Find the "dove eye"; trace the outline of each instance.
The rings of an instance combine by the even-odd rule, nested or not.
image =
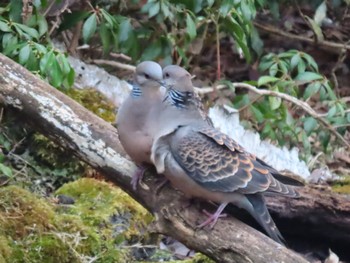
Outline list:
[[[169,73],[165,73],[165,77],[169,78],[170,77]]]
[[[148,79],[151,77],[147,74],[144,74],[145,78]]]

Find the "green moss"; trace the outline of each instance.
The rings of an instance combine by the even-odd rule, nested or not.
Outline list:
[[[109,102],[105,96],[96,90],[91,88],[92,89],[70,89],[66,91],[66,94],[91,111],[103,119],[109,122],[115,122],[115,111],[116,113],[115,107],[113,103]]]
[[[0,235],[0,263],[6,263],[9,259],[12,253],[12,248],[9,246],[7,238],[4,236]]]
[[[140,205],[120,189],[108,183],[89,178],[83,178],[71,183],[65,184],[56,193],[74,198],[75,203],[71,205],[56,204],[55,202],[50,202],[16,186],[9,186],[0,188],[0,263],[12,263],[53,262],[64,263],[87,262],[93,259],[98,263],[133,262],[138,262],[132,258],[136,250],[129,247],[134,243],[146,240],[151,236],[141,235],[145,232],[145,225],[152,220],[152,216]],[[211,262],[197,255],[194,259],[183,261],[188,263]],[[170,254],[165,258],[172,258]]]
[[[104,226],[104,222],[97,223],[97,219],[92,220],[96,223],[90,225],[88,222],[89,216],[82,220],[85,211],[76,210],[75,214],[65,212],[71,209],[64,209],[60,206],[55,207],[46,200],[39,198],[27,191],[16,186],[9,186],[0,189],[0,263],[4,262],[63,262],[81,262],[86,261],[90,258],[96,257],[96,262],[125,262],[124,257],[127,252],[117,248],[112,229]],[[102,201],[108,200],[103,198]],[[89,198],[84,201],[88,202]]]
[[[66,184],[56,191],[56,194],[61,194],[69,196],[75,199],[75,204],[67,212],[74,214],[79,214],[85,223],[94,226],[99,225],[103,222],[107,222],[111,220],[113,215],[125,215],[125,217],[132,217],[132,221],[138,221],[142,218],[142,222],[147,223],[153,220],[151,216],[145,209],[119,188],[116,187],[108,183],[91,178],[83,178],[74,182]]]
[[[350,176],[344,176],[344,178],[343,179],[338,181],[333,184],[332,189],[336,192],[347,194],[350,194]]]
[[[32,262],[36,262],[59,263],[70,263],[81,262],[79,259],[79,254],[75,250],[70,247],[69,242],[65,242],[65,236],[60,237],[59,234],[47,234],[35,239],[26,255]],[[37,252],[40,251],[40,253]]]
[[[173,260],[165,261],[163,262],[172,263],[215,263],[215,262],[206,256],[200,253],[196,253],[194,256],[194,257],[182,260]],[[153,255],[151,259],[157,261],[155,262],[162,260],[160,259],[168,258],[172,258],[173,256],[171,252],[170,251],[162,250],[157,250],[157,252]],[[147,263],[149,261],[143,261],[143,263]]]
[[[74,198],[75,204],[71,206],[58,208],[61,214],[65,214],[69,216],[77,217],[82,220],[83,224],[95,230],[98,235],[100,241],[100,245],[106,248],[102,255],[104,262],[108,262],[109,257],[112,263],[116,256],[122,257],[129,252],[122,249],[118,249],[118,246],[124,244],[135,236],[140,236],[141,229],[152,220],[152,216],[140,205],[124,192],[120,189],[109,183],[90,178],[83,178],[74,182],[66,184],[56,191],[56,194],[65,195]]]
[[[41,232],[51,230],[54,226],[50,223],[54,216],[54,212],[51,206],[41,199],[36,197],[27,191],[16,186],[7,186],[9,187],[0,188],[0,225],[3,233],[9,236],[19,238],[23,237],[34,231]]]

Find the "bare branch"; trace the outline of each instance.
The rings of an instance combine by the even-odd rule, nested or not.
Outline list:
[[[311,116],[317,120],[326,128],[332,133],[346,146],[350,149],[350,143],[340,134],[336,130],[327,120],[323,118],[323,116],[311,108],[309,104],[294,97],[287,94],[275,91],[263,89],[259,89],[252,85],[244,83],[232,83],[233,87],[238,88],[242,88],[247,89],[257,94],[262,95],[278,97],[282,99],[290,102],[302,109]],[[196,91],[200,94],[204,94],[209,93],[215,91],[215,89],[211,87],[205,87],[203,88],[197,88]],[[229,87],[226,85],[219,85],[215,87],[218,90],[223,89]]]

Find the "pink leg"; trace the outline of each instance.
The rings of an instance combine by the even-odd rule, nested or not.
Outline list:
[[[137,170],[133,176],[132,175],[131,183],[133,190],[135,190],[136,192],[137,186],[139,184],[143,177],[145,172],[147,169],[147,167],[143,166],[139,166]]]
[[[221,214],[224,209],[228,203],[222,203],[218,208],[216,212],[213,214],[210,213],[205,210],[203,212],[208,216],[207,220],[202,223],[196,227],[200,228],[204,227],[207,225],[209,225],[210,228],[213,228],[217,221],[220,217],[224,217],[227,215],[225,214]]]

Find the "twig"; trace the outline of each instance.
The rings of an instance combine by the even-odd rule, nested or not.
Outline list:
[[[311,116],[317,120],[332,133],[350,149],[350,143],[340,134],[336,130],[332,125],[319,114],[310,107],[310,105],[298,99],[287,94],[282,93],[275,91],[262,89],[258,89],[254,86],[244,83],[232,83],[233,87],[238,88],[244,88],[249,90],[257,94],[265,96],[271,96],[278,97],[284,100],[288,101],[301,108]],[[216,89],[217,90],[223,89],[227,87],[226,85],[218,85],[215,89],[210,87],[206,87],[201,89],[197,89],[198,93],[203,94],[207,93],[212,92]]]
[[[285,32],[274,27],[268,26],[254,21],[254,25],[258,28],[263,30],[267,32],[273,33],[278,35],[292,39],[301,41],[306,42],[311,44],[315,44],[315,42],[313,39],[301,36],[302,35],[297,35]],[[344,44],[336,43],[324,40],[325,41],[319,42],[318,41],[317,45],[328,47],[336,49],[340,49],[344,48],[345,49],[350,50],[350,45],[346,44]]]
[[[122,63],[114,61],[100,59],[96,59],[91,61],[94,63],[100,65],[102,64],[112,66],[114,67],[123,69],[128,70],[134,72],[136,67],[132,65]]]
[[[132,59],[131,57],[126,55],[122,53],[115,53],[111,52],[109,55],[114,58],[118,58],[117,59],[121,58],[127,60],[127,61],[131,61]]]
[[[244,110],[254,103],[262,97],[262,95],[260,95],[258,96],[247,104],[242,107],[238,109],[238,112],[240,112]]]
[[[335,73],[336,71],[341,65],[344,61],[347,56],[347,51],[346,53],[345,49],[342,49],[340,55],[339,53],[338,59],[336,63],[332,69],[331,71],[331,75],[333,79],[334,84],[334,88],[337,93],[338,95],[339,93],[339,86],[337,78]]]
[[[219,24],[217,20],[213,20],[215,21],[216,35],[216,45],[217,67],[217,77],[218,81],[220,79],[221,71],[221,67],[220,50],[220,45],[219,28]]]

